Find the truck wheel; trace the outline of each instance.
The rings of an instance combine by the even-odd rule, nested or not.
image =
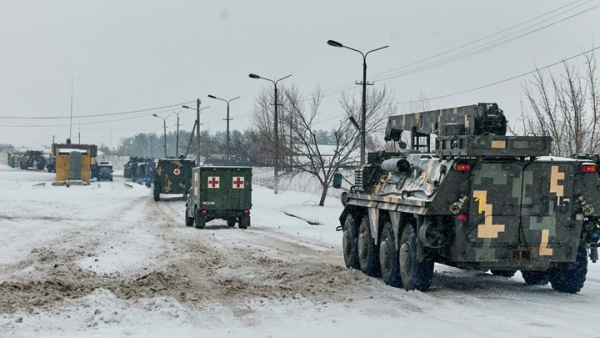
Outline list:
[[[366,214],[362,219],[359,230],[358,239],[358,254],[360,267],[362,272],[370,276],[377,276],[381,272],[379,264],[378,250],[377,249],[374,241],[371,235],[371,230],[369,218]]]
[[[430,288],[432,281],[434,266],[433,258],[425,250],[425,259],[420,263],[417,258],[417,254],[416,233],[412,226],[409,224],[404,227],[400,241],[399,260],[401,281],[404,287],[407,291],[415,289],[422,291],[426,291]]]
[[[550,281],[552,288],[558,291],[568,293],[576,293],[580,291],[583,286],[586,279],[588,261],[587,260],[587,251],[585,248],[579,247],[576,260],[575,262],[562,263],[550,271],[549,281]]]
[[[245,229],[250,226],[250,215],[245,215],[241,217],[238,225],[240,229]]]
[[[526,284],[531,285],[546,285],[549,281],[549,273],[546,271],[521,271],[522,276],[525,281]]]
[[[346,267],[349,268],[359,269],[360,267],[358,257],[358,222],[356,214],[349,213],[346,217],[343,227],[343,254]]]
[[[153,190],[153,196],[155,201],[159,201],[160,199],[160,191],[161,189],[159,184],[155,184]]]
[[[230,228],[235,226],[236,220],[235,218],[228,218],[227,221],[227,226],[230,227]]]
[[[196,209],[195,212],[195,227],[199,229],[201,229],[205,227],[206,221],[205,217],[202,214],[202,210],[200,209]]]
[[[188,217],[189,211],[187,207],[186,206],[185,215],[185,222],[186,226],[190,227],[194,225],[194,217]]]
[[[513,277],[516,272],[516,270],[490,270],[491,273],[496,276],[500,276],[504,277],[509,278]]]
[[[379,247],[379,256],[382,278],[385,284],[395,287],[400,287],[401,283],[399,271],[398,253],[395,246],[395,239],[392,224],[389,222],[384,222],[383,231],[381,235],[381,239]]]

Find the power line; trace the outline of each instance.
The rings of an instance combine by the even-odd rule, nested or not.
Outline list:
[[[585,5],[593,0],[588,1],[566,10],[562,10],[583,0],[579,0],[561,7],[500,31],[474,41],[452,49],[404,66],[372,76],[371,79],[382,81],[423,71],[438,67],[453,62],[484,52],[528,35],[596,9],[600,7],[600,5],[595,5],[567,17],[509,39],[508,38],[518,33],[532,28],[543,23],[556,18],[562,15]],[[439,60],[430,62],[420,66],[411,68],[402,72],[382,77],[381,76],[387,74],[416,65],[463,48],[523,25],[556,12],[561,11],[560,13],[542,21],[534,24],[505,36],[455,55]],[[354,88],[354,84],[348,84],[332,88],[324,91],[324,97],[340,94]]]
[[[379,81],[383,81],[424,71],[439,67],[456,61],[464,59],[469,57],[495,48],[536,32],[572,18],[590,11],[600,8],[600,5],[596,5],[553,23],[547,25],[511,38],[507,40],[499,41],[500,39],[494,40],[484,45],[472,50],[464,52],[461,54],[450,57],[418,67],[396,74],[378,79]],[[516,32],[510,35],[512,35],[519,32]]]
[[[548,65],[544,67],[538,68],[534,70],[524,73],[491,83],[466,90],[444,95],[430,98],[428,99],[432,100],[439,99],[457,95],[466,93],[482,89],[517,79],[522,77],[528,75],[535,73],[541,70],[547,69],[557,65],[576,58],[592,52],[596,50],[600,49],[600,47],[596,47],[591,49],[570,57],[554,63]],[[397,102],[397,104],[403,104],[416,103],[420,101],[414,101]]]
[[[112,113],[99,114],[85,115],[81,115],[75,118],[84,118],[99,117],[119,115],[135,114],[136,113],[151,111],[164,109],[176,107],[181,107],[181,105],[191,104],[197,101],[191,101],[189,102],[185,102],[166,106],[150,108],[128,111]],[[6,117],[0,116],[0,119],[12,119],[31,120],[54,119],[68,119],[69,117],[62,116],[44,117],[40,116],[34,117],[10,116]]]
[[[461,91],[452,93],[430,98],[427,99],[432,100],[445,98],[457,95],[471,92],[486,88],[497,85],[517,79],[537,72],[541,70],[548,69],[555,66],[571,60],[582,56],[600,49],[600,46],[599,46],[580,53],[576,55],[566,58],[543,67],[536,67],[536,69],[517,75],[501,80],[490,83],[466,90]],[[323,120],[314,123],[317,124],[329,121],[343,116],[346,114],[340,114],[333,117]],[[421,101],[416,100],[411,100],[413,101],[396,102],[396,104],[404,104],[417,103]]]

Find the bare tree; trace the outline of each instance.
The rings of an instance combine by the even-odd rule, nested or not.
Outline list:
[[[525,96],[533,114],[531,116],[522,111],[522,126],[524,134],[547,135],[552,136],[554,144],[552,154],[559,156],[568,156],[573,154],[596,153],[600,150],[600,142],[598,133],[600,132],[600,116],[598,99],[599,95],[596,74],[596,63],[594,54],[586,54],[586,61],[587,67],[585,75],[582,75],[572,66],[563,61],[563,73],[558,76],[538,70],[530,82],[523,85]]]
[[[383,133],[387,123],[387,117],[393,114],[397,111],[397,107],[394,101],[393,94],[385,86],[380,90],[375,88],[371,90],[367,98],[366,129],[366,139],[367,149],[372,151],[383,148],[385,145],[383,138]],[[355,96],[350,96],[343,93],[341,98],[340,103],[345,112],[347,117],[353,116],[356,121],[360,121],[361,112],[362,108],[362,104],[359,98]]]
[[[287,102],[289,106],[289,118],[293,119],[294,123],[290,124],[293,138],[291,149],[291,155],[288,159],[291,170],[288,174],[293,176],[302,173],[308,173],[319,181],[322,191],[319,206],[323,206],[327,195],[328,190],[332,183],[333,176],[341,167],[355,166],[358,158],[356,152],[360,142],[359,131],[346,119],[341,120],[334,130],[334,144],[327,146],[319,144],[314,128],[323,96],[320,90],[316,89],[311,97],[306,110],[297,91],[286,91]]]

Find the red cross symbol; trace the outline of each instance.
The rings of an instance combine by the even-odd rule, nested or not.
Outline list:
[[[236,189],[243,189],[244,187],[244,178],[242,177],[233,177],[233,188]]]
[[[208,180],[209,188],[219,188],[219,178],[217,177],[208,177]]]
[[[175,175],[179,175],[181,171],[180,170],[179,168],[175,168],[173,171],[173,172]]]

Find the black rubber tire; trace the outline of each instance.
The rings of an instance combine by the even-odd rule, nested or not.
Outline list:
[[[196,209],[195,214],[194,221],[195,219],[195,227],[199,229],[200,229],[204,228],[206,224],[206,220],[204,216],[202,214],[202,210],[198,209]]]
[[[363,273],[370,276],[379,276],[381,272],[379,261],[379,251],[372,237],[369,216],[363,215],[359,229],[357,245],[358,243],[358,255],[360,268]]]
[[[579,292],[583,286],[586,279],[588,262],[587,255],[587,251],[585,248],[579,247],[577,254],[576,262],[562,263],[550,271],[550,278],[549,278],[552,288],[560,292],[570,293],[573,294]]]
[[[548,271],[521,271],[522,276],[525,281],[526,284],[531,285],[545,285],[549,282],[549,278],[550,276]]]
[[[516,272],[516,270],[490,270],[490,271],[493,275],[498,276],[509,278],[510,278],[514,276]]]
[[[405,289],[408,291],[415,289],[421,291],[427,291],[430,287],[432,282],[434,266],[434,260],[425,248],[425,257],[422,262],[418,262],[417,257],[417,245],[416,243],[417,237],[412,225],[408,224],[404,227],[400,241],[399,257],[401,281]]]
[[[245,229],[249,227],[251,223],[250,215],[245,215],[241,217],[239,223],[238,222],[238,227],[241,229]]]
[[[160,192],[161,188],[159,184],[155,184],[153,190],[153,195],[154,201],[159,201],[160,199]]]
[[[401,287],[402,285],[399,270],[398,252],[395,245],[395,238],[392,224],[389,222],[385,222],[382,230],[380,243],[379,246],[379,258],[382,278],[385,284],[395,287]]]
[[[188,216],[189,212],[188,208],[186,207],[185,213],[184,218],[185,216],[185,222],[186,226],[190,227],[194,225],[194,217],[190,217]]]
[[[349,213],[346,217],[342,228],[343,234],[342,244],[344,261],[347,268],[351,268],[358,269],[360,268],[358,257],[358,223],[357,214]]]
[[[236,218],[228,218],[227,221],[227,226],[231,228],[235,226],[236,222]]]

